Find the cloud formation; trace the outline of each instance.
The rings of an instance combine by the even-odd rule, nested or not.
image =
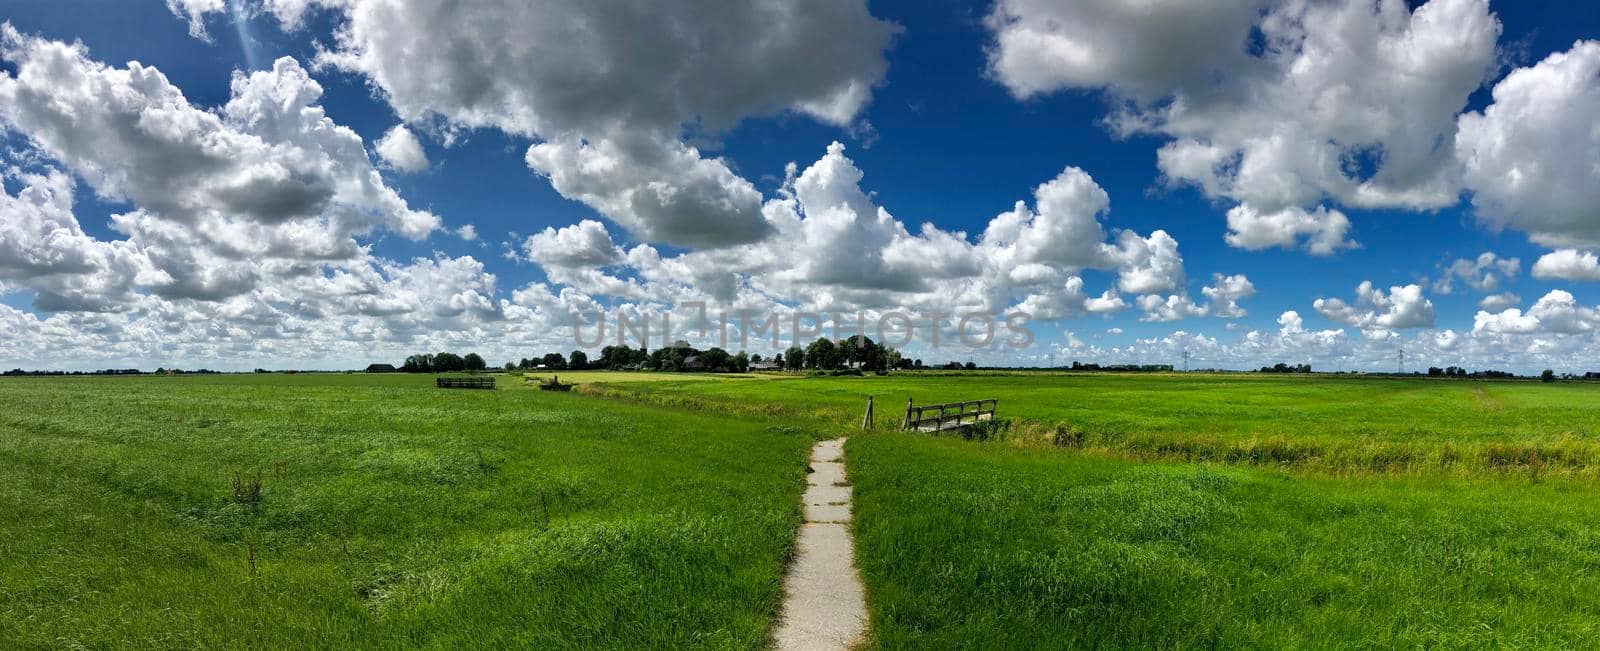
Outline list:
[[[322,89],[293,59],[280,59],[268,70],[233,76],[227,103],[210,108],[193,105],[160,71],[133,61],[118,69],[93,60],[84,46],[25,36],[9,25],[0,28],[0,53],[15,71],[0,75],[0,125],[26,139],[26,148],[0,153],[0,280],[6,291],[32,291],[35,313],[0,308],[0,330],[8,334],[0,357],[45,366],[115,359],[191,364],[199,360],[269,360],[323,365],[331,354],[357,359],[420,339],[509,340],[546,336],[571,317],[560,307],[580,299],[562,295],[531,306],[499,298],[495,277],[473,258],[436,255],[401,263],[371,256],[367,242],[384,232],[421,240],[441,229],[439,217],[410,207],[382,178],[359,135],[329,119],[317,102]],[[122,239],[101,239],[87,233],[75,212],[80,183],[109,202],[127,202],[129,210],[109,216],[109,228]]]
[[[1534,277],[1544,279],[1558,279],[1576,281],[1600,281],[1600,258],[1591,252],[1568,249],[1562,249],[1542,255],[1534,264],[1532,271]]]
[[[404,124],[392,128],[375,144],[375,149],[382,160],[392,168],[404,172],[413,173],[425,170],[429,164],[425,153],[420,142]]]
[[[1347,238],[1350,222],[1342,212],[1320,206],[1313,212],[1297,207],[1288,207],[1274,213],[1264,214],[1246,203],[1230,208],[1226,215],[1228,230],[1224,241],[1235,247],[1248,250],[1261,250],[1275,247],[1291,249],[1301,246],[1313,255],[1330,256],[1341,250],[1359,248],[1359,244]]]
[[[1329,319],[1343,325],[1359,328],[1371,335],[1383,330],[1433,327],[1435,315],[1433,303],[1423,295],[1422,287],[1415,284],[1391,287],[1387,295],[1382,289],[1376,289],[1370,281],[1363,281],[1356,289],[1357,298],[1355,304],[1349,304],[1337,298],[1318,298],[1313,303],[1314,309]]]
[[[1593,308],[1581,306],[1571,293],[1561,290],[1552,290],[1541,298],[1525,313],[1515,307],[1499,312],[1479,311],[1475,317],[1474,332],[1481,333],[1522,335],[1539,334],[1581,334],[1593,332],[1600,323],[1600,314]]]
[[[1600,114],[1600,41],[1580,41],[1567,51],[1555,53],[1533,66],[1513,71],[1493,87],[1493,102],[1483,112],[1462,114],[1454,145],[1479,218],[1495,226],[1507,226],[1526,231],[1535,242],[1553,247],[1600,247],[1600,129],[1595,128],[1595,115]]]
[[[1396,346],[1465,359],[1509,350],[1542,360],[1592,343],[1593,311],[1556,289],[1523,312],[1512,286],[1522,262],[1489,254],[1452,261],[1425,280],[1383,291],[1363,282],[1353,302],[1321,297],[1312,307],[1344,328],[1309,331],[1296,311],[1258,332],[1243,318],[1257,285],[1243,274],[1213,273],[1191,282],[1173,227],[1138,232],[1116,225],[1110,194],[1074,160],[1015,187],[1016,203],[963,232],[895,215],[839,142],[758,189],[721,150],[716,138],[755,116],[796,116],[851,135],[870,131],[863,115],[886,76],[896,26],[873,15],[863,0],[829,0],[804,6],[765,0],[711,10],[691,2],[609,4],[424,0],[168,0],[168,8],[204,39],[206,17],[232,9],[268,12],[291,30],[330,20],[309,68],[290,58],[231,79],[225,101],[200,106],[151,66],[95,62],[85,47],[0,30],[0,122],[23,146],[0,155],[0,292],[32,294],[34,312],[0,309],[0,330],[43,351],[96,350],[109,358],[172,350],[220,356],[281,353],[298,341],[345,352],[448,340],[512,347],[549,339],[578,310],[603,306],[636,315],[660,314],[676,302],[704,301],[714,309],[1028,312],[1038,319],[1095,318],[1126,312],[1151,324],[1206,317],[1227,318],[1236,343],[1185,330],[1147,338],[1099,351],[1114,358],[1192,350],[1225,359],[1373,359]],[[1600,205],[1600,138],[1588,116],[1600,110],[1600,46],[1586,41],[1499,79],[1484,110],[1462,114],[1468,95],[1498,74],[1500,24],[1483,0],[1433,0],[1412,8],[1399,0],[1229,0],[1205,5],[1108,0],[999,0],[989,15],[988,76],[1023,101],[1074,88],[1099,91],[1115,135],[1155,137],[1158,184],[1189,187],[1227,207],[1225,242],[1241,250],[1298,249],[1322,257],[1358,247],[1351,221],[1373,207],[1428,211],[1458,205],[1465,191],[1485,225],[1521,230],[1552,250],[1530,268],[1539,280],[1600,280],[1593,206]],[[438,157],[482,128],[510,135],[531,175],[601,216],[503,243],[515,260],[538,265],[543,281],[506,288],[476,258],[436,253],[395,261],[371,253],[383,237],[476,239],[478,230],[412,207],[390,182],[431,167],[420,133]],[[315,73],[356,74],[401,121],[370,143],[325,114]],[[1435,329],[1434,295],[1469,288],[1479,309],[1472,332]],[[114,206],[102,229],[76,212],[88,192]],[[1066,349],[1096,349],[1070,337]]]
[[[1432,210],[1457,204],[1461,188],[1450,143],[1469,94],[1493,72],[1501,27],[1484,0],[1431,0],[1411,12],[1402,0],[1316,2],[1236,0],[1214,6],[1110,0],[1070,3],[1009,0],[997,3],[986,23],[995,38],[988,55],[991,74],[1019,98],[1073,88],[1105,90],[1114,108],[1108,123],[1121,134],[1153,133],[1170,139],[1158,152],[1158,166],[1169,183],[1194,186],[1207,196],[1228,198],[1240,204],[1229,216],[1229,243],[1244,248],[1293,247],[1300,236],[1311,236],[1310,251],[1325,255],[1344,247],[1345,215],[1319,205],[1329,200],[1351,207]]]
[[[1255,294],[1256,289],[1253,283],[1243,274],[1229,275],[1214,273],[1212,284],[1203,288],[1202,293],[1208,301],[1213,315],[1223,318],[1237,318],[1246,316],[1247,313],[1238,302]]]
[[[1503,281],[1516,279],[1521,269],[1521,262],[1519,258],[1502,258],[1491,252],[1485,252],[1473,259],[1456,259],[1445,269],[1442,275],[1433,285],[1433,291],[1442,294],[1450,294],[1454,289],[1454,284],[1459,281],[1471,289],[1480,292],[1498,292]]]
[[[527,150],[527,164],[568,198],[585,203],[641,240],[702,248],[751,243],[768,235],[758,192],[723,161],[681,141],[685,132],[715,134],[750,116],[794,112],[834,125],[851,127],[888,69],[884,54],[899,27],[872,16],[863,0],[825,0],[802,5],[772,0],[712,6],[680,1],[619,4],[497,0],[464,4],[442,0],[318,0],[339,19],[333,46],[320,53],[319,64],[365,75],[407,124],[441,122],[446,130],[488,128],[541,140]],[[269,2],[264,7],[287,25],[298,25],[308,3]]]

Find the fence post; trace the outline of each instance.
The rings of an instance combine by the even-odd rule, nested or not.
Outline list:
[[[901,426],[902,431],[908,430],[910,428],[912,408],[913,406],[913,399],[908,396],[906,411]]]
[[[869,395],[866,409],[861,426],[861,430],[872,430],[874,423],[874,406],[873,397]]]

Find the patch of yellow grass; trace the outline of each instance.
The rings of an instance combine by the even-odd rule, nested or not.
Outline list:
[[[1471,392],[1471,396],[1474,403],[1479,409],[1491,411],[1501,411],[1504,407],[1503,402],[1498,398],[1489,394],[1487,390],[1482,387],[1474,387]]]

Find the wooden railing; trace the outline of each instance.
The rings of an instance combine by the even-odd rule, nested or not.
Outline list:
[[[909,398],[901,429],[907,431],[934,432],[956,429],[973,425],[978,422],[994,420],[998,399],[986,399],[963,402],[916,406]]]
[[[440,377],[436,379],[436,388],[495,389],[495,378],[491,377]]]

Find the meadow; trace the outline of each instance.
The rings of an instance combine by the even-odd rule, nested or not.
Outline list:
[[[609,377],[581,387],[591,394],[673,406],[692,406],[735,413],[788,416],[846,425],[859,424],[868,396],[876,398],[876,428],[895,429],[909,397],[919,405],[998,397],[1000,416],[1013,426],[1001,435],[1023,443],[1066,443],[1089,452],[1141,458],[1291,466],[1332,472],[1454,472],[1461,474],[1505,471],[1600,475],[1600,384],[1340,376],[1290,376],[1249,374],[955,373],[921,372],[878,377],[798,377],[763,382],[711,379],[623,383]]]
[[[814,432],[749,418],[695,414],[529,390],[434,390],[431,377],[303,374],[141,378],[25,378],[0,380],[0,646],[7,648],[116,647],[254,647],[283,648],[508,647],[752,648],[764,645],[780,595],[780,580],[800,516],[798,502]]]
[[[1592,452],[1600,425],[1600,385],[1243,375],[899,374],[879,378],[581,372],[558,373],[577,393],[538,392],[534,376],[501,375],[498,391],[435,390],[431,376],[340,374],[0,379],[0,647],[178,646],[760,648],[767,645],[799,516],[807,450],[814,441],[847,432],[857,562],[866,586],[872,648],[1026,647],[1295,648],[1336,646],[1565,648],[1600,646],[1600,469]],[[966,437],[894,432],[907,396],[921,404],[995,396],[1009,426]],[[877,397],[876,430],[856,432],[867,395]]]
[[[854,532],[877,648],[1449,648],[1593,648],[1600,638],[1600,492],[1589,480],[1465,479],[1376,476],[1360,478],[1316,477],[1246,466],[1144,462],[912,435],[854,436],[848,445],[856,513]]]
[[[588,393],[645,402],[854,425],[869,394],[878,398],[877,433],[854,433],[847,447],[856,513],[853,527],[877,648],[1323,648],[1328,646],[1566,648],[1600,645],[1600,503],[1594,435],[1600,428],[1600,386],[1574,383],[1241,375],[967,374],[910,373],[883,377],[802,377],[766,382],[711,380],[589,385]],[[975,439],[894,432],[906,396],[925,403],[996,397],[1011,426]]]

